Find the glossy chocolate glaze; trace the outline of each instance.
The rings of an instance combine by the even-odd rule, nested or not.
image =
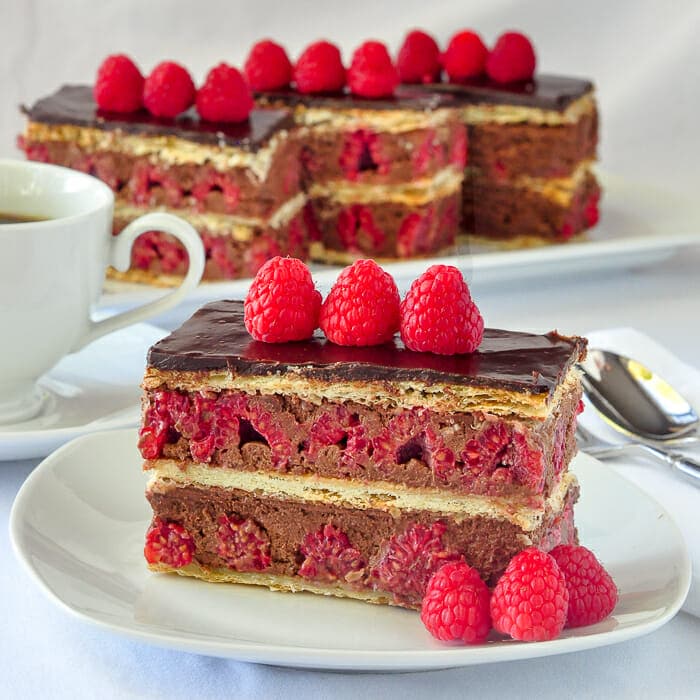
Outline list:
[[[585,352],[586,340],[577,337],[569,338],[553,333],[542,335],[487,329],[479,350],[474,354],[446,356],[414,352],[405,348],[398,337],[391,343],[372,347],[342,347],[329,342],[319,333],[311,340],[281,344],[269,344],[252,340],[243,323],[243,303],[239,301],[219,301],[205,305],[178,329],[151,348],[148,357],[149,367],[167,371],[199,371],[230,370],[240,375],[257,376],[293,372],[302,377],[327,381],[417,381],[428,384],[437,383],[488,387],[535,394],[550,393],[562,379],[570,367]]]
[[[405,85],[399,85],[393,96],[373,99],[360,97],[344,92],[321,94],[303,94],[291,89],[255,93],[254,97],[259,104],[274,107],[296,107],[302,105],[306,107],[341,110],[354,109],[385,110],[401,109],[415,111],[430,111],[442,107],[453,107],[457,106],[453,97],[445,92],[427,91],[419,86]]]
[[[486,77],[473,79],[460,83],[442,83],[423,86],[426,91],[451,94],[459,104],[497,104],[536,108],[548,110],[563,111],[573,102],[593,90],[593,83],[587,80],[546,74],[541,74],[528,81],[504,84],[495,82]]]
[[[294,127],[290,111],[283,109],[276,110],[262,109],[253,110],[246,122],[235,124],[213,123],[201,121],[193,108],[173,119],[154,117],[144,109],[127,115],[100,111],[94,101],[91,87],[83,85],[66,85],[51,95],[38,101],[31,107],[21,108],[31,121],[48,124],[67,124],[153,136],[171,135],[199,143],[243,148],[248,151],[255,151],[262,147],[276,131]]]

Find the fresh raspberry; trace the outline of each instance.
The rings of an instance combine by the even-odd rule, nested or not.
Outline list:
[[[330,582],[334,582],[339,580],[349,583],[354,583],[361,580],[365,571],[365,562],[360,552],[352,546],[346,534],[329,523],[317,531],[306,535],[300,547],[300,553],[305,558],[298,572],[301,577]]]
[[[174,117],[186,110],[192,105],[195,99],[195,86],[189,73],[185,68],[174,62],[165,61],[157,65],[145,80],[143,92],[143,103],[147,110],[155,116],[170,118]]]
[[[399,82],[399,76],[385,45],[378,41],[366,41],[354,52],[348,74],[348,84],[352,93],[359,96],[369,98],[378,98],[392,96]]]
[[[617,588],[612,578],[589,549],[579,545],[563,544],[554,548],[550,553],[564,575],[569,596],[569,602],[566,626],[571,628],[594,624],[606,618],[614,609],[618,598]]]
[[[320,451],[331,445],[337,445],[341,451],[337,461],[348,473],[356,475],[361,469],[361,465],[366,464],[370,442],[366,429],[362,424],[357,414],[349,411],[343,405],[330,407],[319,415],[313,422],[309,431],[308,445],[306,449],[307,455],[312,459],[316,459]]]
[[[397,602],[413,605],[420,604],[430,577],[445,564],[463,560],[462,555],[455,551],[447,549],[443,544],[442,537],[447,527],[439,521],[428,527],[418,524],[409,525],[404,532],[398,535],[393,535],[385,547],[384,552],[372,574],[379,582],[381,588],[392,593]]]
[[[304,94],[335,93],[341,91],[345,85],[346,75],[342,62],[340,51],[334,44],[326,41],[319,41],[309,45],[300,56],[295,66],[293,75],[297,91]]]
[[[244,319],[247,330],[257,340],[270,343],[279,343],[310,338],[317,327],[321,303],[321,295],[315,288],[310,271],[300,259],[276,256],[262,266],[252,282],[244,303]]]
[[[226,514],[221,514],[218,519],[217,542],[217,551],[228,567],[240,571],[262,571],[271,565],[270,540],[268,534],[252,520],[227,516]]]
[[[442,58],[444,68],[451,81],[457,82],[482,75],[486,66],[488,51],[482,40],[478,34],[469,30],[459,32],[452,37]]]
[[[472,300],[466,283],[457,267],[443,265],[433,265],[425,273],[415,280],[401,304],[400,315],[400,328],[402,341],[410,350],[448,355],[474,352],[481,342],[483,335],[483,319],[477,307]]]
[[[433,37],[421,30],[414,30],[407,35],[397,57],[397,67],[401,83],[417,84],[422,83],[433,83],[439,81],[441,69],[439,48]]]
[[[434,574],[428,583],[421,610],[421,620],[430,633],[436,638],[442,641],[453,641],[460,640],[468,644],[477,644],[485,641],[491,629],[490,604],[490,594],[488,588],[475,569],[462,562],[453,562],[445,565]]]
[[[251,90],[259,91],[275,90],[288,87],[292,78],[292,66],[285,50],[282,46],[270,40],[263,40],[256,43],[252,48],[244,65],[244,73]]]
[[[569,596],[565,578],[552,556],[534,547],[522,551],[511,560],[495,587],[491,599],[491,614],[494,627],[497,631],[522,641],[544,641],[556,638],[563,628],[566,621]]]
[[[372,260],[360,259],[341,272],[321,308],[319,323],[327,338],[338,345],[353,346],[364,346],[381,344],[389,341],[398,329],[400,299],[397,287],[392,277]]]
[[[180,568],[191,563],[195,549],[194,541],[191,536],[182,525],[156,517],[153,521],[146,534],[146,541],[144,549],[144,555],[148,563],[153,564],[161,563],[174,568]]]
[[[144,79],[141,73],[133,61],[127,56],[123,54],[117,54],[106,57],[98,69],[93,92],[95,101],[100,109],[112,112],[127,113],[139,110],[142,106]]]
[[[253,107],[253,101],[248,87],[241,73],[236,69],[224,63],[221,63],[209,71],[203,84],[197,92],[196,97],[196,104],[197,110],[202,119],[212,122],[242,122],[248,119],[249,114]]]
[[[536,61],[536,56],[531,42],[527,36],[518,32],[506,32],[499,37],[494,47],[489,54],[486,64],[486,71],[489,77],[498,83],[506,83],[529,80],[534,76]]]

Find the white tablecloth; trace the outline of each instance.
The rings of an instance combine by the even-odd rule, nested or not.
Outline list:
[[[280,698],[435,697],[525,697],[537,692],[540,697],[560,698],[564,689],[574,697],[698,697],[698,650],[700,646],[700,619],[682,613],[656,633],[612,647],[551,658],[419,674],[332,674],[269,668],[157,649],[125,640],[76,620],[47,601],[28,578],[11,553],[5,528],[0,531],[0,590],[2,630],[0,637],[0,696],[4,687],[11,690],[11,697],[138,697],[157,698],[226,697]],[[610,326],[631,325],[660,340],[677,355],[696,367],[700,366],[700,325],[696,321],[700,305],[700,248],[653,268],[558,284],[533,283],[525,296],[511,288],[489,289],[480,294],[477,280],[472,288],[492,326],[542,330],[555,326],[567,332]],[[0,522],[6,522],[14,495],[36,462],[0,463]]]
[[[490,43],[502,29],[523,28],[534,36],[543,70],[595,77],[602,109],[602,162],[608,170],[697,196],[698,179],[697,115],[700,111],[700,3],[688,0],[668,4],[651,1],[528,2],[461,0],[431,4],[421,0],[384,3],[361,0],[287,3],[263,0],[252,3],[213,0],[204,4],[185,0],[107,3],[0,0],[0,83],[4,89],[0,115],[0,155],[15,155],[14,138],[22,126],[14,105],[32,101],[64,82],[90,82],[101,58],[109,52],[127,51],[147,70],[158,60],[174,57],[190,67],[199,81],[208,68],[223,59],[239,65],[252,42],[265,34],[285,42],[293,53],[320,35],[339,40],[348,58],[350,50],[371,34],[397,45],[406,29],[418,25],[433,31],[443,42],[457,27],[476,26]],[[10,550],[6,528],[0,528],[0,696],[18,698],[124,698],[253,697],[257,698],[472,697],[699,697],[700,619],[681,614],[652,635],[607,648],[552,658],[418,674],[326,674],[249,665],[153,648],[120,638],[76,620],[47,601],[20,568]],[[634,326],[659,341],[686,362],[700,368],[700,248],[652,268],[569,280],[534,280],[518,285],[482,288],[476,278],[472,290],[490,326],[545,331],[554,327],[569,333],[616,326]],[[7,522],[12,499],[36,462],[0,463],[0,522]]]

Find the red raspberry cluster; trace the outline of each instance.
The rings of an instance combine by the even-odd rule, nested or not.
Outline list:
[[[463,562],[448,563],[434,573],[428,584],[422,605],[421,618],[429,633],[443,641],[461,641],[470,644],[485,642],[493,626],[496,631],[522,641],[544,641],[556,638],[566,626],[570,628],[597,623],[609,615],[617,604],[617,589],[612,579],[590,550],[579,545],[560,545],[548,553],[533,547],[524,550],[514,557],[491,593],[476,571]]]
[[[319,325],[329,341],[346,346],[368,346],[390,342],[398,330],[404,344],[409,350],[447,355],[475,352],[482,340],[484,323],[461,272],[453,266],[433,265],[415,281],[402,302],[392,277],[372,260],[359,260],[343,270],[323,303],[305,264],[297,259],[277,256],[263,265],[251,285],[244,304],[246,327],[255,339],[266,342],[285,342],[310,338]]]
[[[394,63],[384,43],[374,40],[366,41],[354,51],[348,70],[344,67],[340,51],[336,45],[323,39],[307,46],[293,66],[283,46],[269,39],[260,40],[251,48],[242,72],[222,62],[209,72],[203,85],[197,90],[188,70],[173,61],[160,62],[145,79],[133,60],[123,54],[109,55],[99,67],[94,88],[95,101],[101,110],[118,113],[130,113],[145,107],[152,115],[162,118],[174,118],[194,105],[203,120],[215,122],[238,122],[246,120],[253,106],[251,91],[283,90],[293,84],[298,92],[306,94],[330,94],[342,92],[347,86],[352,94],[369,99],[391,97],[399,83],[430,83],[439,81],[443,69],[450,80],[457,82],[486,74],[495,81],[503,83],[527,80],[533,76],[536,62],[535,52],[529,39],[519,32],[506,32],[499,37],[492,50],[488,50],[477,33],[466,29],[455,34],[442,54],[434,38],[418,29],[407,35]]]
[[[96,104],[101,110],[118,113],[130,113],[144,108],[154,116],[161,118],[174,118],[187,110],[194,104],[201,118],[206,121],[219,122],[241,122],[247,119],[253,106],[253,102],[249,86],[238,69],[221,62],[207,74],[204,84],[197,90],[190,74],[183,66],[171,61],[160,62],[145,79],[136,65],[127,55],[120,54],[107,57],[99,67],[93,92]]]
[[[438,45],[431,36],[417,29],[407,34],[398,56],[398,70],[402,83],[428,83],[439,82],[442,69],[451,82],[459,82],[484,75],[499,83],[506,83],[529,80],[535,74],[536,57],[531,41],[522,33],[510,31],[502,34],[490,51],[477,33],[471,30],[461,30],[451,38],[445,51],[441,54]]]

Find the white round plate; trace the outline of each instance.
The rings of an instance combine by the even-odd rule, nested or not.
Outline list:
[[[140,384],[143,376],[147,351],[151,345],[168,333],[163,330],[147,324],[135,324],[97,340],[77,353],[65,357],[46,375],[39,380],[39,387],[45,395],[44,407],[37,417],[21,423],[0,425],[0,460],[10,460],[43,457],[59,446],[83,434],[138,425],[140,417]]]
[[[657,263],[683,247],[700,244],[700,207],[693,201],[652,186],[632,182],[602,173],[600,178],[603,189],[601,221],[588,235],[585,241],[518,250],[498,250],[482,246],[460,246],[455,255],[382,264],[404,287],[433,264],[441,263],[454,265],[465,271],[471,283],[480,285],[499,284],[535,277],[554,276],[588,275],[605,270],[635,267]],[[130,307],[160,297],[165,290],[147,286],[107,280],[100,303],[102,308],[114,310]],[[204,283],[192,292],[181,307],[180,322],[195,309],[209,301],[221,299],[243,299],[251,280],[240,280]],[[315,264],[311,266],[317,286],[323,291],[330,289],[342,267]]]
[[[413,611],[307,594],[277,593],[253,586],[212,584],[170,575],[156,575],[147,570],[141,550],[151,512],[143,494],[145,483],[133,429],[85,436],[65,446],[49,457],[29,476],[15,500],[10,519],[10,535],[16,553],[32,577],[52,600],[78,617],[125,636],[166,647],[239,660],[294,667],[353,670],[412,671],[529,658],[576,651],[619,642],[650,632],[674,617],[688,592],[691,568],[683,539],[669,515],[648,496],[604,465],[582,454],[574,461],[583,494],[576,514],[581,540],[601,558],[619,586],[620,598],[613,615],[597,625],[565,631],[558,640],[531,644],[497,639],[476,647],[442,645],[430,637]]]

